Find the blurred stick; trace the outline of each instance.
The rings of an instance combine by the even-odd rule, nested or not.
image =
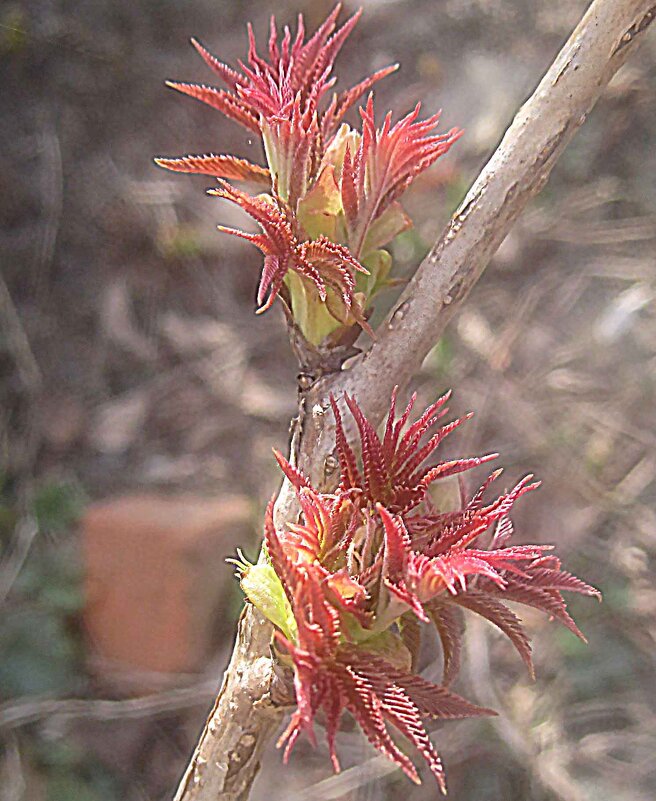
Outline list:
[[[27,480],[21,483],[22,488],[18,505],[21,511],[21,515],[15,527],[11,543],[0,559],[0,608],[3,605],[26,560],[38,531],[38,525],[28,510],[31,481],[29,477],[38,446],[38,436],[36,432],[34,403],[43,387],[42,374],[31,347],[27,334],[3,276],[0,272],[0,339],[11,356],[25,397],[26,417],[26,434],[16,461]],[[4,470],[4,460],[0,464],[0,469]],[[8,445],[0,445],[4,449],[8,449]]]
[[[388,404],[393,385],[406,385],[470,291],[529,200],[542,189],[558,159],[612,77],[632,53],[656,14],[655,0],[595,0],[529,100],[523,105],[490,161],[485,166],[447,228],[414,276],[387,320],[380,328],[372,348],[346,371],[319,379],[300,395],[299,414],[293,426],[291,457],[318,486],[328,485],[334,472],[334,425],[327,413],[329,394],[354,393],[367,416],[379,420]],[[278,706],[277,694],[281,692],[270,653],[271,625],[249,604],[241,617],[235,649],[218,698],[173,801],[243,801],[248,797],[264,748],[280,724],[284,710]],[[297,515],[292,489],[284,483],[276,505],[277,525]]]
[[[54,720],[56,725],[73,719],[116,720],[135,719],[165,715],[178,710],[187,710],[195,706],[207,704],[216,693],[216,681],[212,680],[185,687],[149,694],[144,696],[119,700],[87,699],[35,698],[20,699],[0,705],[0,732],[4,733],[45,719]]]
[[[21,755],[17,738],[12,736],[4,738],[2,755],[0,757],[0,801],[21,801],[25,798],[26,782],[23,772]]]
[[[26,560],[38,531],[38,526],[36,521],[29,513],[17,523],[11,545],[7,555],[0,560],[0,608],[4,604],[15,582],[19,575]]]
[[[559,801],[583,801],[585,793],[569,772],[568,752],[569,745],[564,736],[553,738],[557,741],[546,748],[537,742],[535,733],[526,720],[519,720],[504,702],[497,689],[490,658],[488,625],[481,619],[475,619],[468,623],[466,634],[467,662],[471,685],[474,689],[474,695],[479,703],[484,703],[494,709],[504,711],[496,718],[490,719],[490,723],[515,759],[516,763],[531,775]]]
[[[0,272],[0,332],[4,341],[4,346],[13,358],[20,380],[26,392],[31,395],[35,394],[42,386],[42,374],[35,358],[23,325],[4,278]]]

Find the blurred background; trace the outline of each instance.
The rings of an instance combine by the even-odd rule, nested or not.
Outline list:
[[[0,6],[0,419],[2,463],[0,481],[0,801],[163,801],[170,798],[209,710],[231,647],[241,596],[225,559],[239,543],[251,558],[257,553],[263,507],[279,482],[270,447],[286,448],[289,417],[295,411],[295,370],[280,309],[253,317],[259,253],[215,231],[217,222],[235,224],[234,211],[203,194],[211,179],[168,174],[154,167],[151,156],[225,151],[260,160],[259,144],[216,112],[164,88],[164,79],[211,81],[212,77],[187,42],[193,34],[230,64],[245,54],[245,23],[252,19],[260,41],[265,41],[271,4],[217,0],[4,0]],[[424,402],[453,386],[453,414],[473,408],[478,414],[448,446],[460,453],[500,451],[508,485],[530,470],[544,486],[520,504],[515,518],[520,540],[556,543],[567,567],[604,590],[604,604],[573,598],[571,609],[590,641],[587,646],[539,616],[525,616],[535,641],[538,681],[531,684],[518,657],[492,628],[469,619],[466,668],[456,687],[467,697],[503,711],[498,720],[447,724],[434,734],[445,759],[452,801],[648,801],[656,796],[656,591],[654,587],[656,463],[656,145],[656,36],[651,33],[638,55],[618,74],[556,168],[548,185],[527,210],[414,382]],[[404,114],[421,98],[426,115],[444,107],[443,128],[463,126],[467,134],[443,161],[419,180],[404,202],[417,225],[393,247],[399,275],[410,275],[587,5],[586,0],[364,0],[365,14],[343,51],[337,71],[349,85],[375,69],[399,59],[403,69],[378,87],[378,105]],[[287,769],[271,746],[252,797],[285,799],[422,800],[437,794],[431,782],[415,788],[348,731],[339,746],[346,772],[334,778],[324,751],[299,742]],[[273,9],[284,24],[303,11],[312,30],[332,6],[323,0],[277,1]],[[378,302],[378,317],[393,300],[392,293]]]

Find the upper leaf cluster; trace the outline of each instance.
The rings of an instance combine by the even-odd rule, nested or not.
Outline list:
[[[379,70],[347,90],[329,95],[335,81],[332,73],[335,59],[360,16],[360,10],[338,28],[337,23],[339,4],[307,41],[301,14],[295,38],[286,27],[281,40],[272,17],[266,58],[258,53],[252,27],[248,28],[249,47],[247,61],[234,70],[193,39],[196,50],[226,88],[169,81],[169,86],[208,105],[261,136],[267,163],[265,167],[231,155],[207,154],[155,159],[160,166],[174,171],[205,174],[217,178],[220,185],[209,193],[237,204],[253,218],[263,231],[257,235],[219,226],[222,231],[248,239],[263,252],[264,262],[257,297],[259,312],[269,308],[277,296],[284,300],[296,325],[310,345],[328,347],[352,339],[355,325],[367,329],[372,297],[389,282],[391,257],[385,246],[411,224],[398,201],[413,179],[449,149],[463,132],[455,128],[444,134],[434,134],[440,114],[419,122],[419,106],[394,125],[388,112],[380,128],[376,127],[372,94],[360,110],[361,130],[354,130],[341,119],[381,79],[397,69],[397,64]],[[262,191],[255,197],[232,186],[233,181],[248,182]]]

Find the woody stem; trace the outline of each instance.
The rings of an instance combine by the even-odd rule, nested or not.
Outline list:
[[[406,385],[463,302],[529,200],[541,190],[559,158],[614,74],[638,45],[656,15],[655,0],[594,0],[529,100],[522,106],[498,147],[380,330],[370,351],[349,369],[318,381],[301,393],[290,458],[320,489],[330,484],[332,453],[334,449],[334,423],[327,412],[330,391],[339,396],[345,391],[356,396],[365,416],[380,420],[394,385]],[[272,626],[249,604],[241,617],[234,651],[220,693],[173,801],[246,801],[260,764],[261,754],[281,722],[284,709],[270,651]],[[298,512],[292,489],[286,481],[276,503],[276,525],[295,518]]]

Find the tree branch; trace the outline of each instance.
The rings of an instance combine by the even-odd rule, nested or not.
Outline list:
[[[328,486],[334,473],[334,423],[327,411],[329,394],[354,393],[367,418],[380,419],[387,405],[394,384],[406,385],[458,309],[531,197],[541,191],[558,159],[616,71],[631,54],[656,15],[655,0],[595,0],[529,100],[523,105],[490,161],[485,166],[447,228],[420,267],[379,332],[372,348],[347,370],[321,379],[301,394],[290,455],[317,486]],[[241,617],[235,648],[220,694],[173,801],[242,801],[247,798],[259,766],[261,754],[282,719],[285,701],[284,682],[278,681],[270,651],[272,626],[249,604]],[[286,481],[276,503],[276,524],[293,519],[297,513],[293,492]]]
[[[356,395],[368,415],[382,416],[394,385],[400,377],[414,374],[476,282],[530,199],[544,187],[554,166],[608,83],[633,50],[656,14],[656,2],[647,0],[595,0],[576,28],[533,94],[521,108],[497,149],[474,183],[449,224],[415,274],[386,323],[377,334],[377,340],[358,366],[336,385]]]

